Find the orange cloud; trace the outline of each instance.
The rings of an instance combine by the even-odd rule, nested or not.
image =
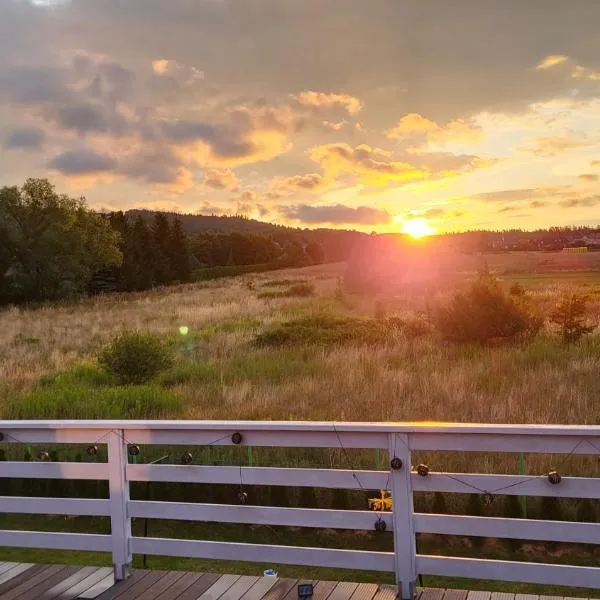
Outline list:
[[[417,113],[408,113],[400,119],[394,127],[386,132],[388,138],[393,139],[414,138],[415,143],[419,139],[428,143],[439,145],[455,142],[470,143],[476,143],[481,141],[483,136],[483,132],[481,128],[461,119],[456,120],[452,120],[443,126]]]
[[[311,91],[304,91],[294,97],[301,105],[313,108],[338,109],[344,110],[351,115],[357,114],[362,108],[362,104],[358,98],[345,94],[328,93]]]
[[[221,170],[217,169],[211,169],[206,172],[203,182],[203,185],[216,189],[224,189],[232,191],[236,191],[239,186],[239,180],[235,173],[228,169]]]
[[[386,185],[392,182],[408,182],[428,178],[429,172],[425,170],[416,168],[407,163],[392,160],[390,152],[363,144],[353,148],[347,144],[341,143],[333,143],[314,147],[307,152],[310,158],[321,165],[326,179],[334,180],[340,176],[349,175],[368,185]]]
[[[536,67],[536,69],[543,70],[551,68],[555,66],[563,63],[569,60],[567,56],[561,55],[549,55],[540,62]]]
[[[310,191],[314,191],[322,189],[327,186],[327,182],[323,176],[317,173],[308,173],[310,174],[297,175],[289,177],[280,182],[279,186],[291,189],[297,189]]]

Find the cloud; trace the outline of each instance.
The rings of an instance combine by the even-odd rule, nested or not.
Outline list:
[[[360,225],[379,225],[391,223],[392,217],[386,210],[363,206],[355,207],[350,207],[342,204],[338,204],[329,206],[313,206],[302,204],[300,205],[280,208],[280,211],[286,218],[310,224],[337,224]]]
[[[585,173],[579,175],[578,178],[579,179],[585,182],[594,182],[598,181],[600,175],[596,174]]]
[[[590,162],[590,166],[595,167],[596,167],[600,166],[600,160],[593,160]]]
[[[166,73],[168,69],[169,65],[169,60],[165,59],[158,59],[152,61],[152,68],[154,73],[158,75],[162,75]]]
[[[474,199],[485,202],[491,202],[508,203],[526,200],[541,193],[541,190],[533,188],[527,188],[523,189],[502,190],[498,191],[477,194],[473,196]]]
[[[297,175],[286,178],[280,182],[277,183],[278,187],[283,187],[296,190],[316,191],[325,188],[328,184],[324,177],[317,173],[307,173],[309,174]]]
[[[443,209],[439,208],[432,208],[424,212],[422,216],[426,218],[436,218],[444,216],[447,212]]]
[[[589,146],[596,143],[583,134],[572,134],[570,135],[542,136],[530,140],[520,147],[519,150],[542,157],[552,157],[577,149]]]
[[[224,189],[232,191],[236,191],[239,186],[239,180],[235,173],[228,169],[221,170],[217,169],[209,169],[206,173],[202,183],[205,186],[215,189]]]
[[[354,115],[361,111],[362,105],[358,98],[345,94],[329,93],[310,91],[304,91],[293,97],[302,105],[308,107],[322,109],[342,109],[350,115]]]
[[[463,119],[451,120],[442,126],[418,113],[408,113],[399,120],[396,125],[386,132],[387,137],[391,139],[407,140],[411,143],[424,143],[438,145],[444,145],[450,143],[480,143],[483,138],[483,129]]]
[[[21,127],[11,131],[4,142],[4,148],[9,149],[24,149],[37,150],[41,148],[46,138],[45,132],[41,129],[29,127]]]
[[[549,55],[540,62],[536,67],[536,68],[541,70],[548,69],[568,61],[568,57],[563,55]]]
[[[193,183],[191,174],[183,158],[176,152],[167,146],[146,147],[130,153],[121,158],[118,170],[119,175],[149,183],[168,185],[170,190],[176,193],[180,193],[190,188]]]
[[[547,203],[543,201],[535,200],[531,202],[529,206],[532,208],[541,208],[547,206]]]
[[[573,198],[559,201],[559,206],[566,208],[587,207],[591,207],[596,205],[600,203],[600,195],[594,195],[596,196],[591,196],[579,198]]]
[[[47,166],[52,169],[56,170],[67,176],[80,176],[91,175],[113,171],[117,168],[118,162],[111,156],[96,152],[92,150],[83,148],[83,149],[65,151],[56,156],[49,162]]]
[[[379,186],[395,182],[406,183],[426,178],[430,175],[426,170],[415,168],[411,164],[392,160],[390,152],[363,144],[353,148],[347,144],[339,143],[334,143],[314,147],[308,151],[309,158],[320,164],[327,179],[334,180],[340,176],[349,176],[365,184]]]

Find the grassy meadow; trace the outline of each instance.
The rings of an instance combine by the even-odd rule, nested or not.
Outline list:
[[[546,317],[566,294],[586,295],[589,322],[600,322],[600,253],[580,254],[513,253],[466,257],[447,279],[382,294],[348,294],[343,287],[343,263],[239,276],[143,293],[89,298],[78,302],[37,308],[13,308],[0,312],[0,418],[155,418],[371,421],[436,421],[514,423],[600,424],[600,329],[576,343],[565,347]],[[523,286],[530,302],[545,320],[540,334],[528,344],[458,345],[443,342],[429,324],[431,314],[484,266],[495,274],[507,290],[516,282]],[[97,365],[100,349],[124,329],[157,333],[174,350],[175,363],[148,384],[122,387]],[[223,527],[154,523],[150,535],[175,535],[246,541],[386,549],[390,542],[369,534],[291,532],[280,528]],[[416,455],[414,463],[427,462],[433,469],[460,472],[547,473],[550,457],[528,455],[520,467],[518,455],[469,455],[458,453]],[[467,540],[455,540],[442,550],[461,555],[596,564],[599,550],[563,545],[550,551],[541,544],[521,545],[517,551],[490,540],[483,549]],[[340,450],[305,453],[258,449],[242,460],[257,464],[313,464],[347,468]],[[600,476],[599,457],[570,457],[559,465],[566,475]],[[538,590],[535,586],[464,582],[426,578],[427,585],[467,585],[473,589]],[[258,573],[259,567],[189,560],[188,567]],[[200,461],[237,463],[240,457],[210,449],[194,449]],[[286,576],[350,577],[342,573],[285,567]],[[353,459],[357,465],[375,469],[387,459],[358,451]],[[449,512],[464,512],[468,497],[456,494],[447,500]],[[436,536],[421,536],[421,552],[440,553]],[[153,556],[148,564],[157,568],[181,567],[182,562]],[[79,518],[76,527],[102,531],[107,523]],[[562,502],[566,518],[576,518],[577,503]],[[530,517],[542,518],[537,498],[530,501]],[[6,550],[1,555],[20,559],[31,551]],[[41,520],[23,516],[23,527],[40,527]],[[45,521],[43,526],[60,529],[66,525],[62,519]],[[334,505],[336,500],[318,493],[317,505]],[[381,575],[354,574],[349,578],[381,581]],[[502,516],[502,506],[496,502],[485,514]],[[83,561],[81,554],[63,553],[64,560]],[[431,499],[422,495],[420,510],[429,511]],[[302,505],[302,497],[288,499],[289,506]],[[359,508],[365,500],[353,498],[350,508]],[[43,552],[36,552],[36,560],[44,560]],[[566,594],[575,590],[546,590]]]

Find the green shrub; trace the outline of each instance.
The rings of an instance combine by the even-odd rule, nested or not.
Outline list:
[[[526,340],[532,339],[538,332],[543,322],[534,315],[526,303],[504,293],[497,281],[488,275],[483,275],[473,282],[467,291],[456,293],[448,304],[440,309],[434,317],[434,324],[444,339],[452,342],[485,344],[495,342]]]
[[[302,284],[308,281],[304,279],[275,279],[273,280],[269,280],[261,284],[263,288],[264,287],[280,287],[288,285],[298,284]]]
[[[550,316],[550,321],[559,326],[563,343],[567,344],[576,343],[585,335],[589,334],[595,329],[595,325],[591,325],[586,322],[586,306],[587,302],[585,298],[575,293],[564,298]]]
[[[431,332],[431,326],[422,318],[413,318],[389,317],[385,322],[390,329],[394,329],[401,333],[406,339],[415,339],[423,337]]]
[[[122,332],[100,353],[99,362],[108,373],[113,374],[121,384],[141,384],[146,383],[161,372],[169,368],[173,364],[172,351],[164,344],[160,338],[154,335],[137,331]]]
[[[303,283],[298,283],[293,285],[286,290],[282,291],[268,291],[257,294],[257,298],[262,299],[284,298],[291,297],[309,297],[314,295],[315,291],[315,287],[313,284]]]
[[[372,344],[383,343],[393,338],[395,331],[384,322],[374,320],[355,318],[344,318],[322,315],[303,318],[275,325],[258,335],[255,339],[257,345],[274,347],[286,345],[310,344],[329,345],[347,343],[363,343]]]
[[[157,382],[164,387],[171,387],[179,385],[209,381],[215,381],[219,379],[221,372],[217,365],[206,363],[194,363],[190,364],[179,364],[175,365],[168,370],[160,374],[157,379]]]
[[[51,374],[43,376],[40,380],[40,384],[44,387],[55,385],[67,386],[70,385],[79,385],[91,387],[99,387],[113,385],[117,383],[117,379],[113,374],[109,373],[96,364],[88,363],[84,363],[73,367],[68,371]]]
[[[84,386],[69,385],[67,386],[55,386],[37,389],[20,397],[13,398],[4,404],[4,417],[8,419],[148,419],[169,418],[180,415],[183,409],[183,397],[154,385],[134,386],[123,386],[91,388]]]

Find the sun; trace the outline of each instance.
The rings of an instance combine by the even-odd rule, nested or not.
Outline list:
[[[421,238],[435,233],[435,230],[428,224],[426,220],[421,218],[413,219],[404,222],[403,226],[402,233],[409,235],[414,238]]]

